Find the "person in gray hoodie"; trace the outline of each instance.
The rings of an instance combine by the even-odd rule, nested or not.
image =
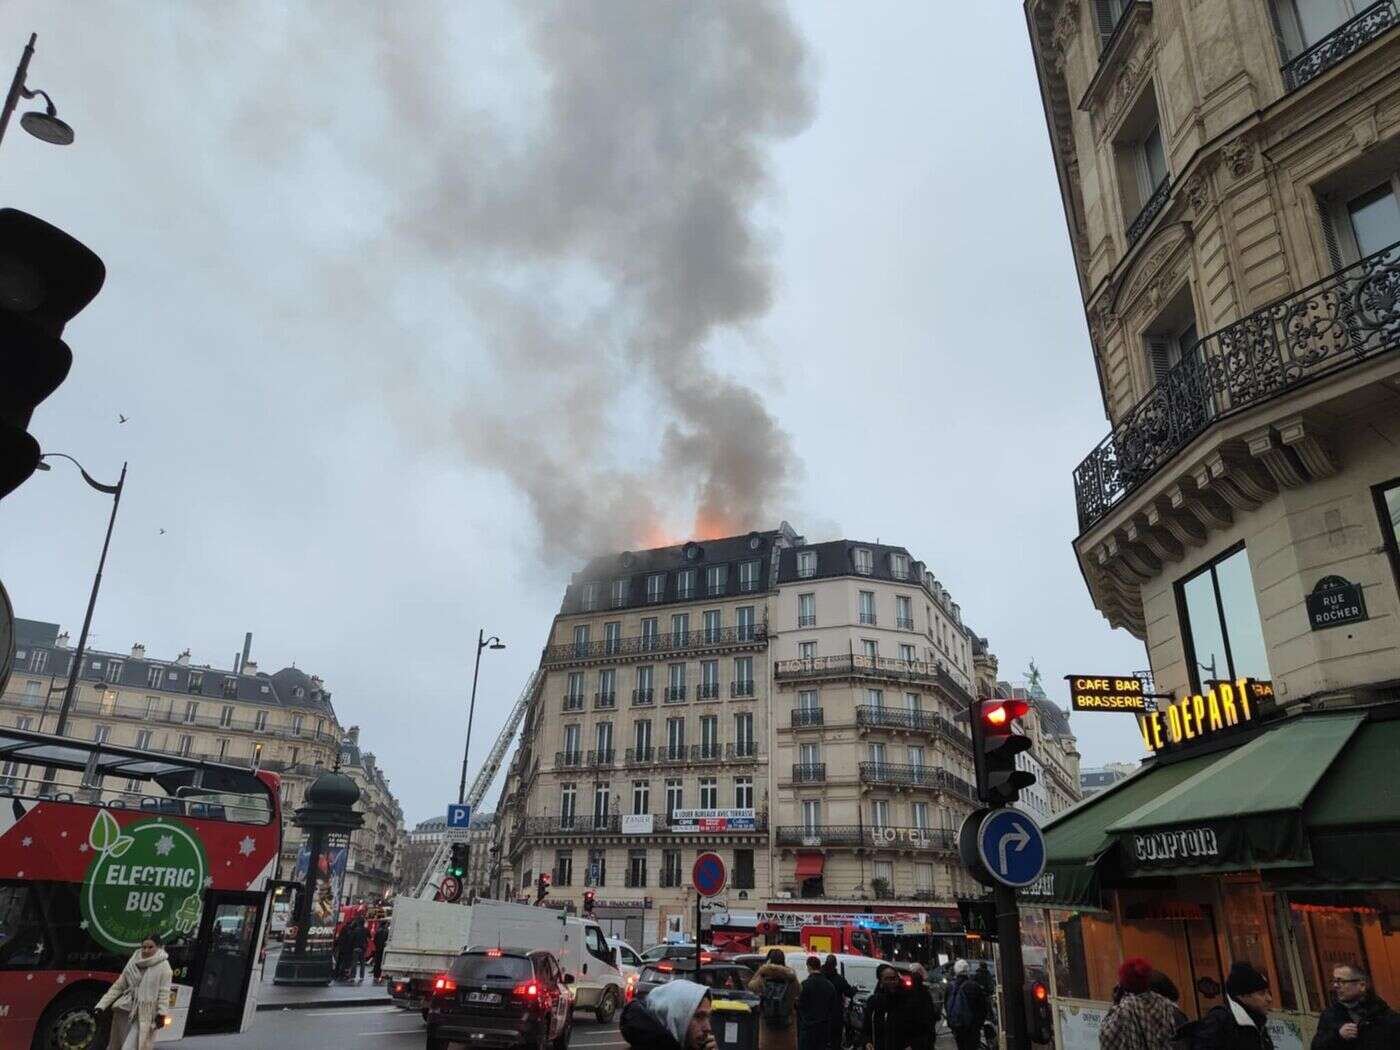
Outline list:
[[[695,982],[677,979],[652,990],[645,998],[631,1001],[620,1016],[620,1032],[625,1041],[635,1050],[719,1050],[710,1025],[711,1002],[709,989]]]

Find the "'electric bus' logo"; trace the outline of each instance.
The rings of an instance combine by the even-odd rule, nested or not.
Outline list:
[[[135,949],[147,935],[158,932],[163,938],[193,932],[198,924],[208,865],[203,845],[187,827],[155,818],[134,821],[123,830],[106,810],[98,811],[89,832],[88,846],[96,855],[86,872],[80,905],[88,931],[100,944],[122,955]]]

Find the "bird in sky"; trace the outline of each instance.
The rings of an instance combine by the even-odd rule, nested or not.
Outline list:
[[[165,528],[160,528],[159,530],[159,534],[161,535],[165,535],[167,530],[163,529]]]
[[[125,415],[119,413],[119,425],[127,422],[129,417],[123,416]]]

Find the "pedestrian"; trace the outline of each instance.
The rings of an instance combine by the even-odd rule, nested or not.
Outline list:
[[[1225,1002],[1212,1008],[1201,1018],[1186,1025],[1180,1032],[1190,1050],[1273,1050],[1273,1043],[1266,1027],[1266,1014],[1271,998],[1267,977],[1248,962],[1238,961],[1232,965],[1225,983]]]
[[[769,950],[766,959],[749,982],[748,989],[759,996],[759,1050],[797,1050],[797,1037],[795,1017],[799,986],[795,972],[786,965],[786,958],[782,950],[776,947]]]
[[[1180,1006],[1180,992],[1170,977],[1161,971],[1154,970],[1149,983],[1149,988],[1169,1001],[1173,1008],[1174,1028],[1175,1032],[1172,1043],[1175,1050],[1188,1050],[1186,1042],[1180,1035],[1180,1031],[1190,1020]]]
[[[389,933],[389,924],[387,920],[381,918],[377,923],[373,939],[373,968],[374,979],[377,984],[382,978],[383,959]]]
[[[977,1050],[981,1039],[981,1032],[990,1011],[987,993],[980,982],[970,974],[968,960],[960,959],[954,963],[954,976],[949,988],[945,1004],[947,1022],[953,1033],[958,1050]]]
[[[934,1050],[938,1017],[928,985],[926,972],[922,965],[915,963],[910,966],[907,993],[907,1011],[915,1050]]]
[[[647,997],[631,1000],[623,1010],[619,1024],[620,1033],[629,1046],[637,1050],[719,1050],[711,1029],[711,1015],[712,1003],[709,989],[693,981],[677,979],[657,987]]]
[[[882,964],[876,968],[876,989],[866,1003],[863,1024],[863,1039],[866,1050],[922,1050],[923,1044],[915,1026],[914,1013],[910,995],[911,988],[906,988],[900,972],[888,964]]]
[[[823,974],[821,959],[811,954],[806,961],[807,977],[802,981],[797,1002],[797,1050],[839,1050],[839,1046],[833,1047],[831,1041],[835,1023],[841,1017],[840,996],[835,987]]]
[[[351,937],[352,924],[348,922],[342,924],[333,936],[332,947],[333,977],[337,980],[348,980],[351,957],[350,941]]]
[[[109,1013],[111,1019],[107,1050],[153,1050],[156,1032],[167,1023],[166,1010],[170,1001],[172,970],[158,934],[151,934],[145,938],[126,964],[118,978],[101,997],[94,1008],[97,1014]]]
[[[943,997],[942,989],[938,987],[930,979],[927,969],[921,963],[913,963],[910,968],[910,972],[916,978],[916,983],[923,987],[929,1000],[932,1012],[930,1030],[936,1034],[936,1026],[942,1015]]]
[[[856,990],[840,971],[837,958],[834,954],[828,954],[823,964],[822,973],[832,984],[838,995],[840,1007],[838,1016],[833,1024],[831,1043],[833,1050],[842,1050],[845,1043],[846,1013],[852,998],[856,995]]]
[[[1335,1002],[1324,1010],[1319,1018],[1318,1030],[1311,1043],[1311,1050],[1376,1050],[1400,1047],[1400,1016],[1370,988],[1367,972],[1354,964],[1341,964],[1333,967],[1331,985]]]
[[[1119,969],[1114,1004],[1101,1023],[1099,1031],[1099,1050],[1173,1050],[1173,1041],[1178,1027],[1175,1009],[1170,1001],[1151,988],[1153,968],[1145,958],[1136,957],[1125,960]]]
[[[350,971],[346,978],[353,977],[357,982],[362,982],[365,975],[369,942],[368,930],[363,916],[356,916],[350,927],[349,944],[350,958]]]

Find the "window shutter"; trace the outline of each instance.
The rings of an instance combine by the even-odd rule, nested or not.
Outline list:
[[[1343,259],[1338,235],[1328,199],[1320,198],[1317,203],[1325,245],[1333,272],[1343,269]]]
[[[1170,368],[1169,349],[1169,342],[1166,338],[1158,337],[1150,337],[1147,341],[1147,354],[1151,375],[1155,384],[1164,381]]]
[[[1111,0],[1095,0],[1096,23],[1100,38],[1101,49],[1106,46],[1116,26],[1116,21]]]

